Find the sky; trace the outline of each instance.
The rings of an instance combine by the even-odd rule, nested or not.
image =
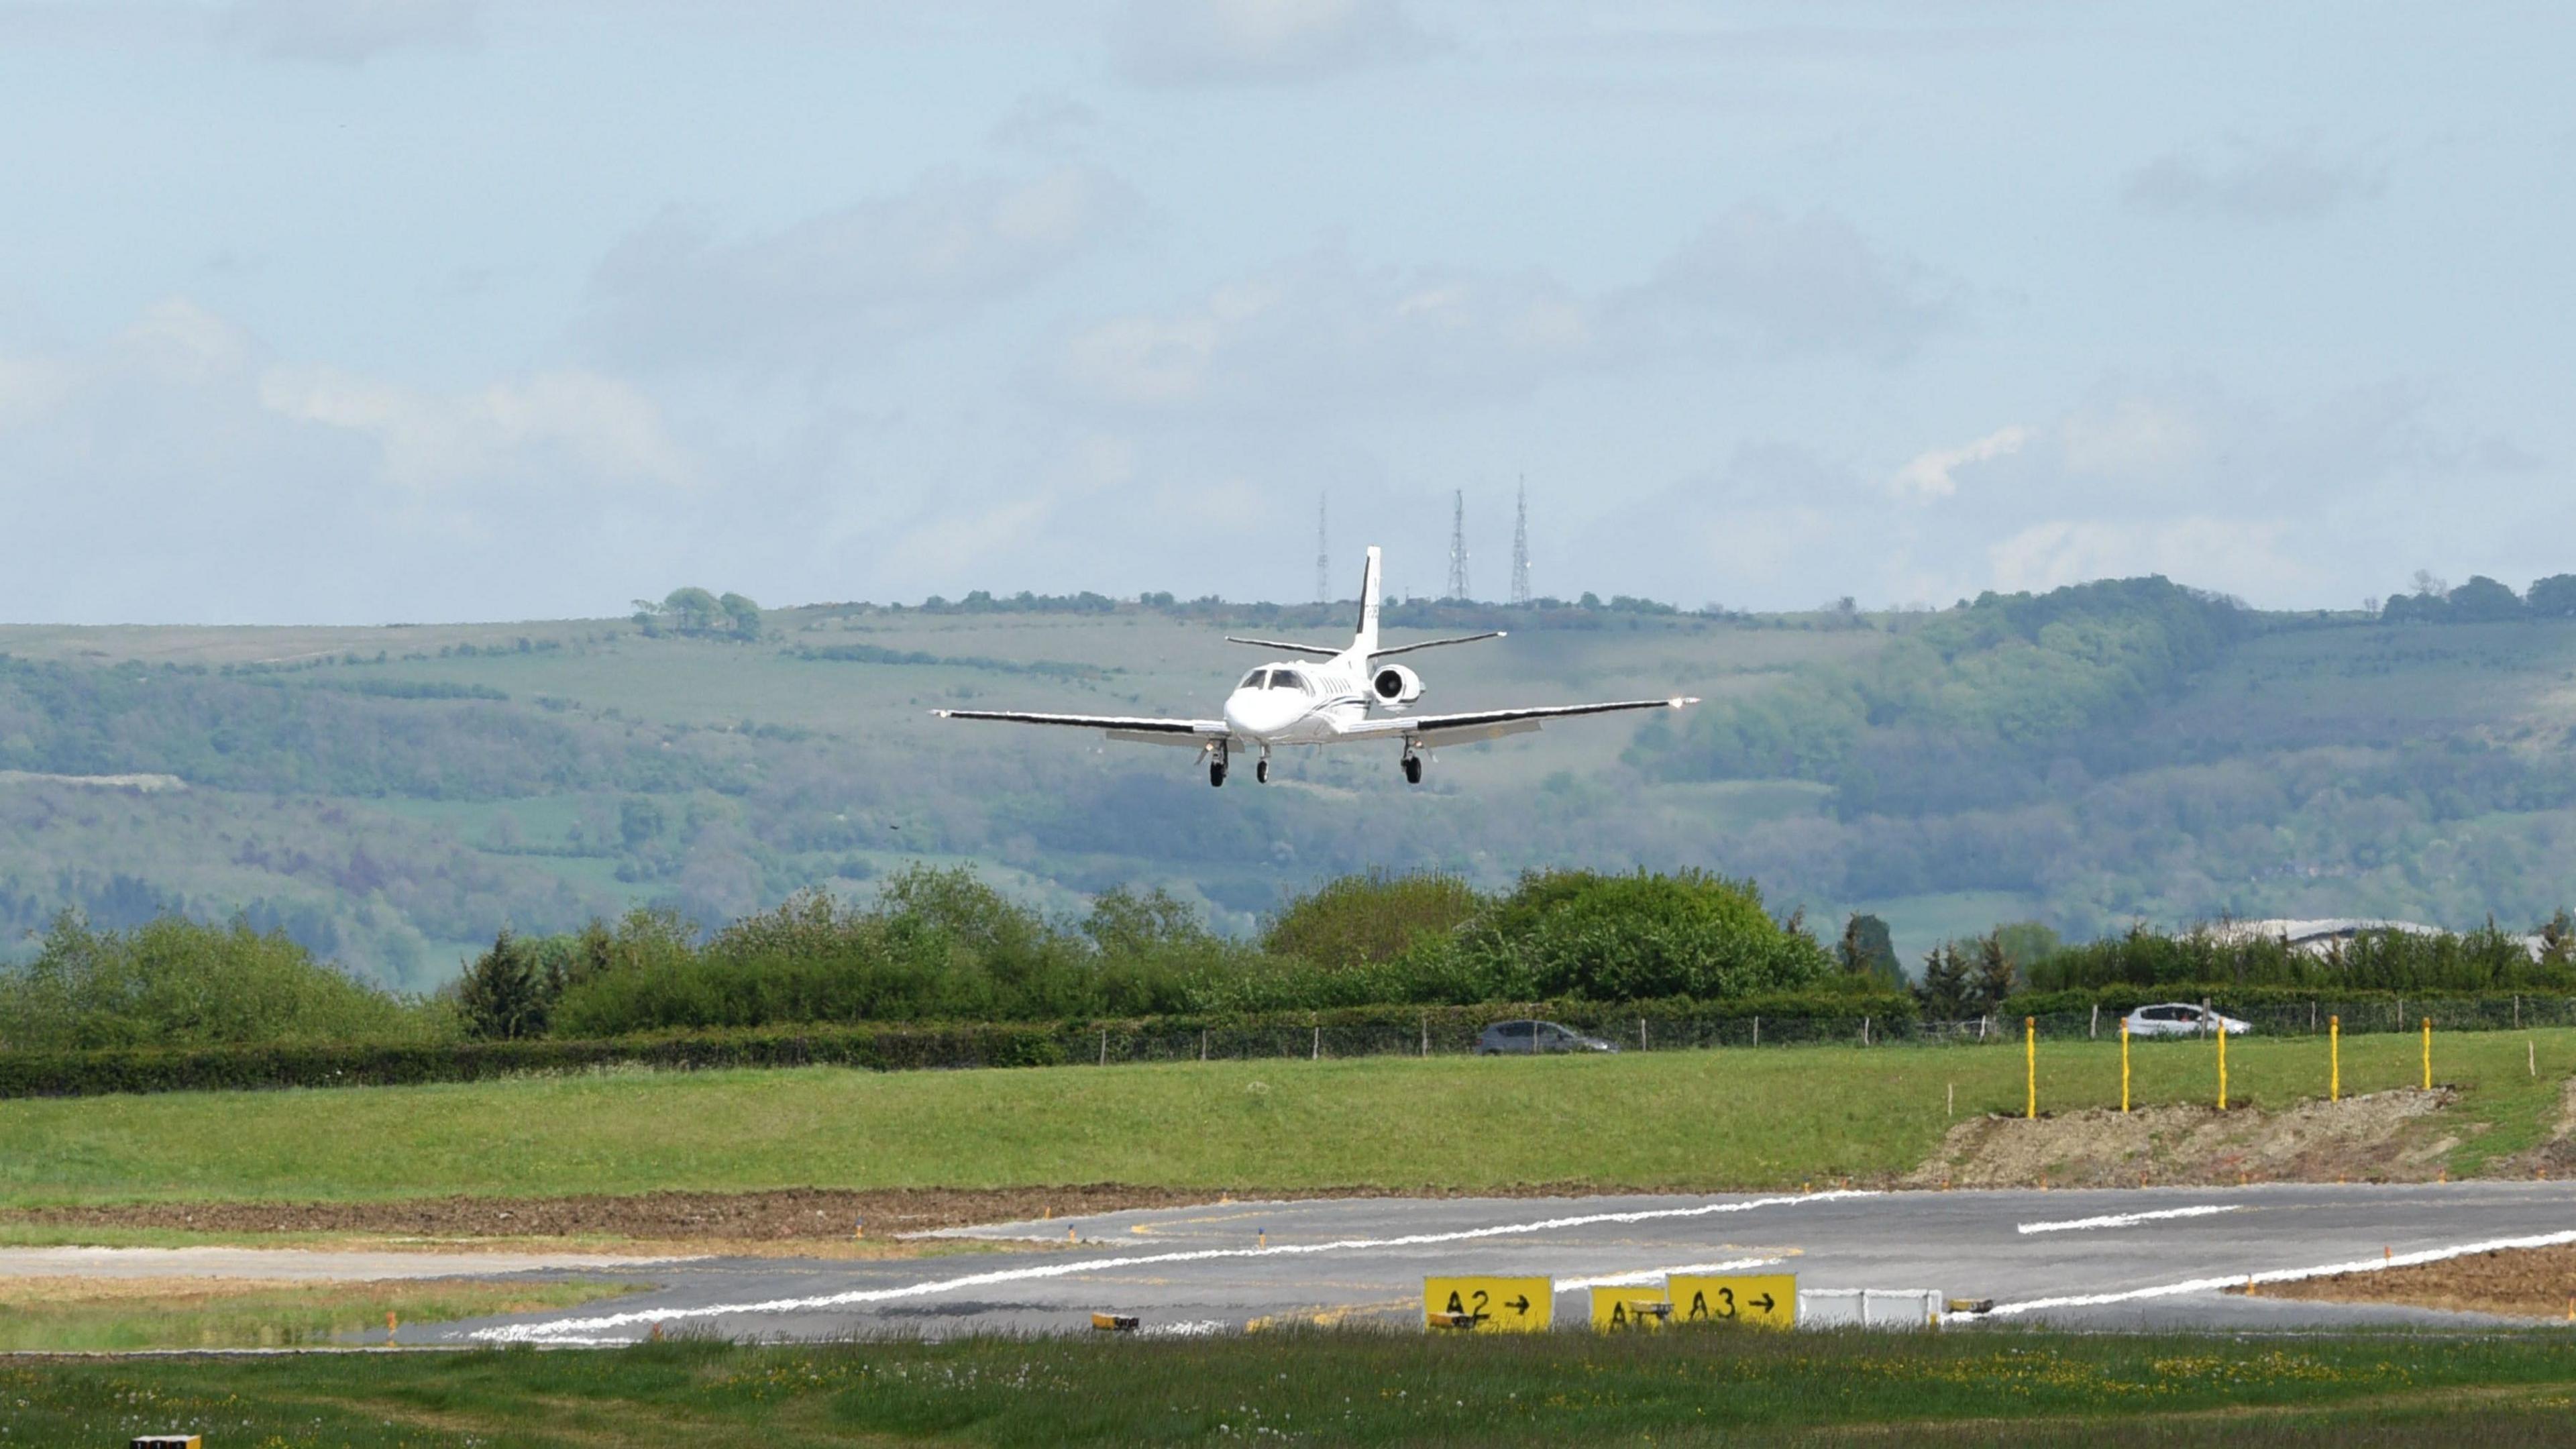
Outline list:
[[[595,0],[0,0],[0,621],[342,623],[601,616],[689,583],[781,604],[1029,590],[1312,598],[1320,504],[1337,595],[1376,542],[1400,594],[1442,590],[1453,494],[1464,493],[1473,593],[1505,595],[1516,488],[1527,489],[1534,589],[1748,608],[1891,607],[2152,571],[2270,607],[2355,607],[2410,580],[2576,572],[2570,491],[2576,212],[2576,9],[2502,4],[1653,3],[1649,0],[1051,0],[1047,3]]]

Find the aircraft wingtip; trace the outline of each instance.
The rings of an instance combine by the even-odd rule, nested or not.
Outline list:
[[[1668,701],[1670,707],[1677,709],[1696,704],[1700,702],[1699,697],[1675,697]]]

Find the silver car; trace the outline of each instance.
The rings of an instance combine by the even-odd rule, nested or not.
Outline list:
[[[1482,1032],[1474,1049],[1475,1054],[1528,1054],[1570,1052],[1615,1052],[1620,1049],[1616,1044],[1580,1033],[1556,1023],[1523,1019],[1493,1023]]]
[[[2251,1031],[2250,1023],[2189,1003],[2164,1003],[2138,1007],[2123,1019],[2131,1036],[2199,1036],[2222,1030],[2230,1035],[2240,1035]]]

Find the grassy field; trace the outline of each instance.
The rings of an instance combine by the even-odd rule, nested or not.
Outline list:
[[[2557,1334],[2441,1340],[2386,1336],[2262,1340],[1973,1332],[1934,1336],[1778,1335],[1752,1330],[1694,1330],[1617,1339],[1568,1334],[1471,1340],[1339,1333],[1178,1342],[1005,1341],[752,1348],[678,1342],[609,1352],[298,1356],[252,1360],[24,1361],[0,1367],[0,1422],[10,1443],[111,1443],[140,1432],[209,1429],[209,1443],[303,1446],[796,1446],[925,1441],[1001,1445],[1196,1443],[1270,1438],[1311,1443],[1844,1443],[2385,1446],[2474,1441],[2494,1448],[2563,1443],[2576,1366]]]
[[[380,1333],[390,1312],[403,1321],[448,1321],[466,1317],[564,1308],[632,1291],[635,1285],[602,1281],[496,1282],[441,1280],[338,1283],[275,1283],[222,1279],[125,1279],[81,1277],[0,1279],[0,1351],[116,1351],[279,1347],[334,1343],[347,1335]]]
[[[793,1187],[988,1187],[1105,1182],[1174,1187],[1488,1189],[1547,1183],[1686,1189],[1782,1187],[1845,1176],[1884,1181],[1924,1162],[1957,1117],[2023,1107],[2023,1057],[2018,1047],[1795,1047],[1536,1059],[1384,1058],[878,1074],[837,1069],[601,1075],[405,1088],[159,1095],[0,1102],[0,1206],[150,1200],[365,1200],[448,1194],[535,1195]],[[2576,1030],[2439,1036],[2435,1077],[2460,1091],[2444,1120],[2455,1174],[2538,1143],[2555,1121],[2560,1086],[2576,1069]],[[2277,1107],[2325,1095],[2325,1043],[2288,1038],[2240,1041],[2229,1051],[2233,1103]],[[2118,1048],[2110,1042],[2042,1044],[2039,1101],[2050,1112],[2118,1105]],[[2133,1060],[2136,1103],[2211,1101],[2216,1083],[2210,1043],[2139,1043]],[[2391,1035],[2346,1040],[2343,1085],[2349,1095],[2416,1083],[2416,1039]]]

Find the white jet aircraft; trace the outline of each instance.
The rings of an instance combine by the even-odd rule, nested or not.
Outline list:
[[[1424,682],[1408,667],[1378,661],[1423,649],[1503,637],[1500,631],[1381,647],[1379,643],[1380,549],[1367,549],[1358,628],[1348,648],[1231,637],[1227,642],[1324,658],[1322,664],[1267,663],[1250,671],[1225,701],[1222,719],[1183,719],[941,709],[938,717],[1101,729],[1113,740],[1194,747],[1206,755],[1211,786],[1223,786],[1233,751],[1257,747],[1256,780],[1268,781],[1272,747],[1390,739],[1402,742],[1401,767],[1407,782],[1419,784],[1423,767],[1421,750],[1535,731],[1548,719],[1643,709],[1682,708],[1700,701],[1694,697],[1503,709],[1441,715],[1368,717],[1371,704],[1399,711],[1421,697]]]

